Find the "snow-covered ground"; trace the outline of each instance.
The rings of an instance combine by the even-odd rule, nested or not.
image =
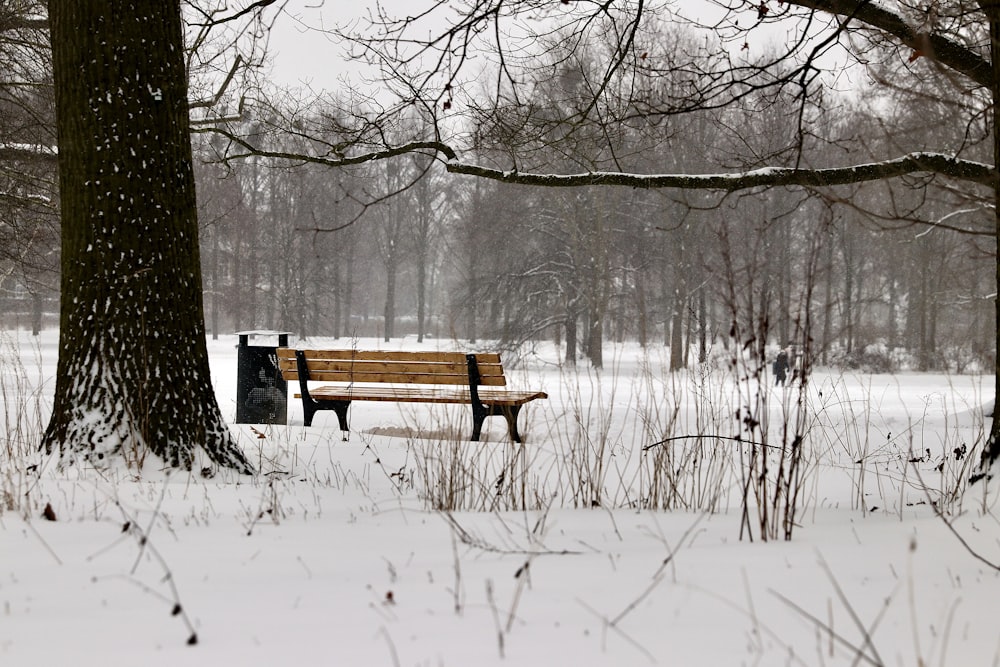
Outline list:
[[[738,434],[732,402],[739,403],[741,388],[714,366],[672,377],[632,345],[608,349],[609,368],[601,373],[560,369],[555,352],[543,346],[512,373],[513,384],[548,390],[551,399],[530,405],[520,419],[527,441],[523,449],[505,442],[503,420],[488,420],[485,443],[466,442],[470,418],[458,407],[357,404],[351,408],[352,433],[344,440],[332,412],[319,413],[312,429],[301,426],[301,406],[290,398],[288,426],[232,425],[233,433],[261,470],[259,477],[163,473],[149,466],[139,481],[126,469],[57,471],[52,463],[18,448],[33,435],[23,427],[45,417],[55,363],[55,334],[47,331],[38,345],[25,333],[7,332],[0,347],[0,386],[7,419],[0,432],[0,490],[13,496],[0,511],[0,664],[13,666],[294,665],[786,665],[983,665],[1000,663],[1000,636],[992,621],[1000,594],[1000,538],[994,488],[978,485],[956,497],[970,465],[956,450],[973,445],[984,427],[980,409],[991,378],[913,374],[856,377],[817,371],[808,394],[808,473],[801,484],[802,508],[792,541],[761,541],[752,517],[753,539],[740,539],[739,444],[672,440],[675,470],[660,475],[677,483],[675,510],[644,510],[655,485],[648,446],[667,435]],[[236,337],[209,342],[216,393],[228,419],[235,417]],[[795,388],[774,393],[772,434],[797,396]],[[309,342],[313,345],[383,346],[378,340]],[[458,503],[459,512],[433,511],[430,498]],[[932,499],[948,509],[953,529],[933,512]]]

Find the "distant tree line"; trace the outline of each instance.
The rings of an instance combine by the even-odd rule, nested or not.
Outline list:
[[[567,364],[583,359],[602,366],[604,342],[631,340],[669,347],[673,368],[704,360],[714,347],[729,345],[734,319],[769,345],[808,341],[816,362],[864,369],[989,369],[994,361],[992,267],[995,261],[992,210],[982,195],[932,177],[911,177],[824,189],[760,188],[730,195],[596,186],[561,190],[449,175],[423,154],[339,169],[274,156],[308,151],[260,125],[258,143],[273,154],[218,161],[220,134],[197,137],[206,303],[211,332],[224,333],[247,328],[285,328],[303,336],[449,337],[505,347],[542,339],[560,342]],[[481,147],[475,158],[486,165],[514,149],[531,155],[524,168],[561,172],[610,168],[641,173],[672,168],[710,173],[753,168],[762,156],[782,158],[803,139],[767,99],[750,98],[740,107],[687,114],[664,125],[649,116],[611,129],[593,121],[571,129],[546,121],[544,113],[574,97],[573,88],[586,78],[587,59],[569,60],[537,99],[503,110],[468,130]],[[989,132],[968,133],[950,121],[952,103],[930,84],[918,109],[897,102],[898,93],[853,92],[806,109],[809,124],[831,128],[817,149],[828,164],[886,157],[906,146],[963,141],[987,158]],[[336,108],[311,111],[311,141],[336,142]],[[228,132],[254,137],[246,128],[232,126]]]
[[[901,364],[923,369],[989,368],[996,360],[992,343],[995,246],[990,205],[981,195],[932,177],[912,177],[823,190],[761,189],[727,195],[593,187],[559,190],[445,175],[433,156],[421,154],[339,170],[264,156],[225,159],[227,138],[217,133],[194,134],[207,329],[214,335],[252,328],[284,329],[305,336],[449,337],[505,346],[546,339],[561,343],[567,364],[582,359],[602,366],[604,342],[628,340],[669,347],[674,368],[706,359],[713,346],[727,345],[735,317],[774,345],[808,337],[819,362],[883,370]],[[551,83],[517,105],[501,105],[469,126],[480,162],[499,164],[513,150],[529,155],[523,166],[555,173],[607,169],[641,173],[668,169],[722,172],[801,154],[803,133],[776,111],[772,91],[751,92],[742,104],[663,118],[649,111],[612,126],[590,116],[569,127],[563,120],[588,95],[587,83],[600,79],[600,46],[552,53]],[[54,159],[24,147],[55,145],[47,46],[34,22],[23,21],[0,32],[0,52],[9,64],[0,81],[0,143],[6,151],[0,175],[0,309],[37,329],[58,298],[59,249]],[[990,159],[989,124],[954,124],[955,105],[975,119],[977,98],[956,102],[942,83],[929,79],[914,106],[912,90],[865,88],[802,107],[806,124],[831,128],[811,149],[828,164],[851,163],[861,154],[875,160],[929,144],[961,145],[965,153]],[[335,104],[295,112],[310,128],[295,138],[275,130],[293,111],[276,101],[269,115],[247,113],[221,126],[276,152],[304,152],[318,142],[333,145],[348,138]],[[423,119],[414,112],[404,126],[387,129],[403,138],[421,134]],[[883,66],[882,82],[894,80],[890,65]]]

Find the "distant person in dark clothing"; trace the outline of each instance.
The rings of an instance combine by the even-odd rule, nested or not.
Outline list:
[[[773,369],[776,381],[776,386],[783,386],[786,380],[788,369],[789,371],[789,358],[786,350],[782,349],[778,354],[773,364]]]

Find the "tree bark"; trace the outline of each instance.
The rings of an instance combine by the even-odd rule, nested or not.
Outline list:
[[[57,120],[62,223],[62,289],[59,352],[53,413],[42,443],[46,451],[58,451],[64,463],[84,461],[99,465],[117,454],[139,467],[150,453],[172,467],[191,468],[200,449],[215,463],[249,473],[253,469],[225,426],[214,394],[208,365],[180,8],[178,0],[142,4],[140,8],[111,0],[50,0],[49,5]]]
[[[995,238],[1000,245],[1000,103],[1000,39],[1000,4],[994,0],[990,0],[981,3],[990,23],[992,76],[990,81],[993,116],[992,120],[994,157],[993,174]],[[995,388],[994,395],[995,402],[991,428],[990,447],[993,460],[1000,454],[1000,420],[996,419],[996,403],[1000,398],[1000,292],[994,297],[996,346],[995,351],[996,365],[994,379]],[[1000,290],[1000,247],[997,247],[996,286]]]
[[[992,102],[992,134],[994,157],[991,184],[993,188],[995,238],[1000,244],[1000,104],[1000,26],[1000,0],[980,0],[979,5],[989,22],[991,75],[988,79]],[[1000,454],[1000,421],[996,417],[996,403],[1000,401],[1000,292],[994,298],[995,364],[994,387],[994,404],[989,441],[983,455],[984,462],[994,461]],[[995,281],[996,287],[1000,291],[1000,247],[997,247],[997,255]]]

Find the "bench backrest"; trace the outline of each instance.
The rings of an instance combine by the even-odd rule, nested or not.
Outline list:
[[[308,350],[303,350],[310,381],[354,383],[431,384],[470,385],[470,367],[468,356],[463,352],[411,351]],[[478,373],[478,384],[482,386],[506,386],[506,381],[499,354],[491,353],[478,353],[473,355]],[[291,348],[278,348],[277,353],[279,367],[285,380],[294,381],[299,379],[297,367],[296,350]]]

